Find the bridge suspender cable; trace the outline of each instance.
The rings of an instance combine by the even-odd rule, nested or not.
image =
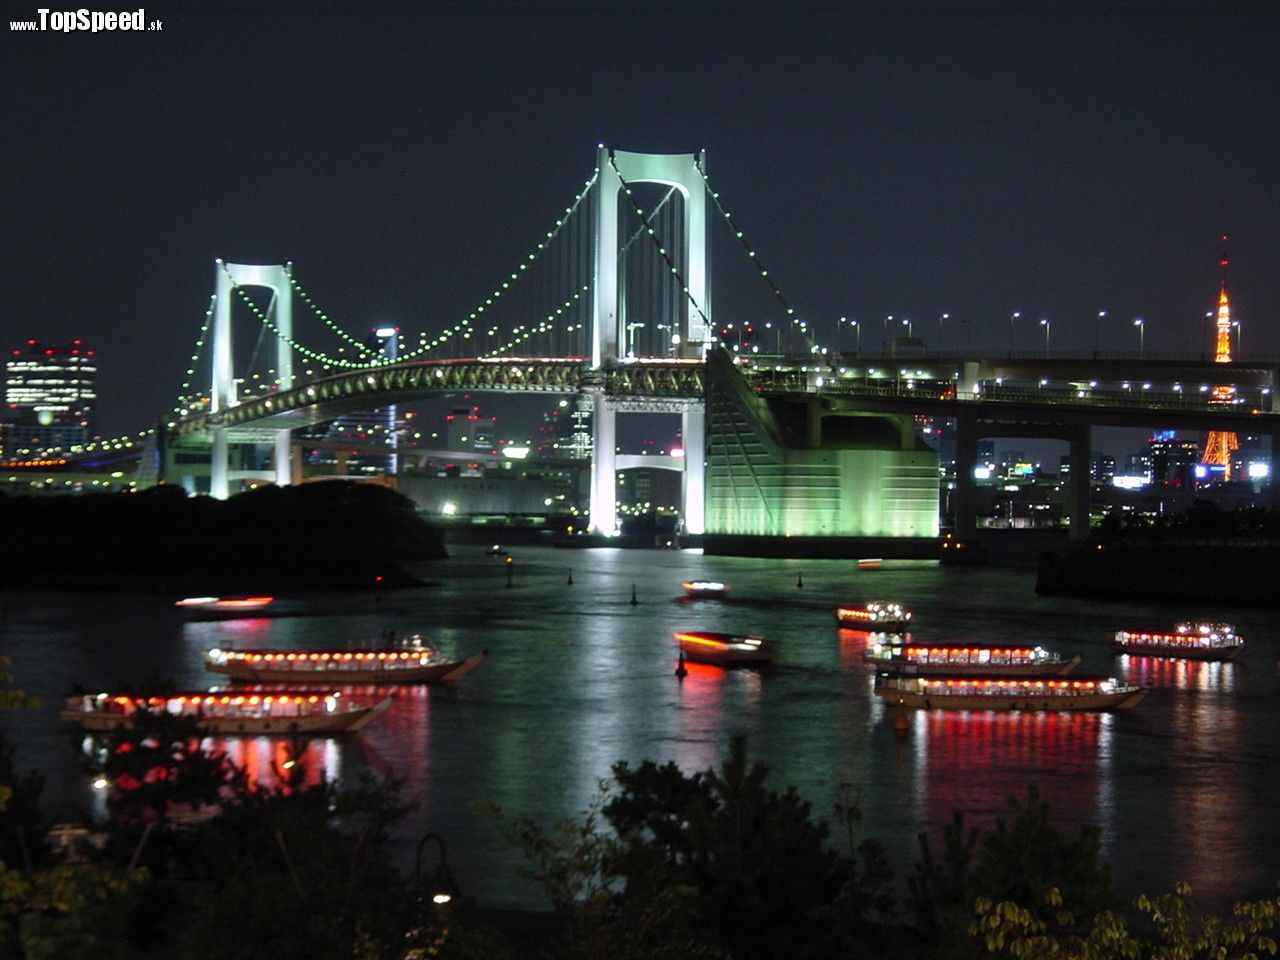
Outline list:
[[[701,166],[700,158],[695,155],[695,166],[703,180],[706,190],[712,201],[727,223],[761,277],[765,280],[773,294],[784,309],[787,317],[791,319],[793,325],[797,326],[811,352],[815,352],[816,344],[809,332],[808,325],[795,317],[795,310],[790,304],[767,270],[740,228],[719,200],[719,194],[713,190],[707,175]]]

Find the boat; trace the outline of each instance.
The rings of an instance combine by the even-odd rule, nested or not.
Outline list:
[[[688,596],[696,598],[724,598],[729,592],[729,586],[723,582],[715,581],[696,580],[683,582],[682,587]]]
[[[837,607],[835,614],[836,620],[840,627],[875,631],[896,632],[905,630],[913,614],[897,602],[875,600],[859,605]]]
[[[1066,711],[1085,710],[1124,710],[1134,706],[1147,694],[1147,688],[1125,685],[1110,677],[1029,678],[949,676],[945,677],[925,677],[881,674],[875,681],[875,691],[888,705],[932,709],[971,710]]]
[[[175,601],[174,606],[184,611],[210,616],[231,617],[241,616],[268,609],[274,602],[274,597],[270,596],[223,597],[207,596],[185,598]]]
[[[893,672],[912,675],[979,676],[1050,676],[1067,674],[1080,663],[1081,657],[1064,658],[1039,646],[1008,644],[986,644],[974,643],[956,644],[912,643],[897,645],[877,642],[870,645],[863,656],[865,660]]]
[[[106,732],[122,726],[129,728],[140,710],[193,719],[200,730],[207,734],[282,735],[309,734],[329,734],[358,731],[386,710],[392,701],[389,696],[372,705],[345,700],[339,692],[328,690],[257,691],[253,690],[221,691],[171,692],[164,695],[142,696],[104,693],[74,695],[67,699],[59,717],[92,732]]]
[[[457,680],[480,665],[488,655],[486,650],[459,661],[439,657],[416,636],[409,644],[401,647],[346,651],[267,649],[255,650],[225,650],[217,648],[207,651],[204,657],[206,670],[227,675],[234,680],[258,683],[422,684]]]
[[[698,662],[721,666],[761,666],[771,664],[777,655],[774,646],[760,637],[717,632],[697,631],[687,631],[674,634],[683,657]]]
[[[1212,661],[1222,661],[1234,658],[1245,644],[1243,638],[1237,635],[1233,625],[1219,622],[1188,621],[1175,624],[1173,632],[1117,631],[1109,644],[1130,655],[1166,657]]]

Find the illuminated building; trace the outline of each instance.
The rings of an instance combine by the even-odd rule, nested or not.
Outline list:
[[[1190,489],[1194,482],[1195,465],[1199,459],[1199,446],[1195,441],[1179,439],[1174,430],[1156,432],[1149,440],[1149,451],[1152,483],[1166,487]]]
[[[1223,480],[1231,480],[1232,468],[1232,456],[1239,444],[1235,433],[1227,431],[1212,431],[1207,434],[1200,463],[1211,472],[1220,472]],[[1220,261],[1223,273],[1216,318],[1215,363],[1227,363],[1231,362],[1230,340],[1231,322],[1225,272],[1228,261],[1224,258]],[[1210,403],[1229,404],[1234,402],[1236,389],[1231,386],[1215,386],[1212,390]]]
[[[97,361],[93,351],[85,349],[78,339],[66,345],[47,345],[31,338],[23,348],[12,350],[6,368],[6,419],[11,423],[6,431],[6,443],[10,449],[62,447],[85,442],[92,436],[96,394],[95,385]]]

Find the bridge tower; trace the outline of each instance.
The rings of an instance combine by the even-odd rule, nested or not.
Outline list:
[[[288,390],[293,382],[291,346],[288,341],[292,339],[292,304],[291,263],[264,265],[228,263],[219,258],[216,262],[216,299],[213,329],[212,381],[210,395],[210,412],[216,414],[236,405],[238,401],[233,361],[231,326],[231,300],[235,286],[254,286],[268,288],[274,293],[276,338],[276,371],[280,390]],[[225,499],[229,494],[229,458],[231,437],[226,427],[214,426],[210,476],[210,494],[217,499]],[[274,430],[274,463],[275,483],[283,486],[291,482],[290,455],[290,430]]]
[[[1230,480],[1232,455],[1238,447],[1238,438],[1234,432],[1217,430],[1208,432],[1204,444],[1201,459],[1202,464],[1209,467],[1222,467],[1223,480]],[[1224,256],[1221,260],[1222,277],[1216,317],[1215,363],[1231,363],[1230,334],[1232,325],[1226,283],[1226,269],[1229,261]],[[1231,386],[1214,386],[1211,393],[1211,402],[1229,404],[1233,402],[1236,390]]]
[[[707,189],[702,173],[705,169],[705,152],[677,154],[647,154],[618,151],[601,144],[598,149],[597,167],[599,174],[592,241],[593,252],[592,368],[597,369],[613,365],[625,357],[626,319],[619,298],[619,254],[621,246],[618,210],[618,193],[634,183],[661,184],[679,190],[684,202],[683,246],[689,258],[683,276],[688,293],[683,299],[678,333],[682,356],[703,357],[711,335],[709,321],[711,316],[707,242]],[[593,452],[590,497],[591,531],[610,536],[617,527],[616,492],[616,420],[619,410],[599,386],[590,391],[593,403]],[[682,433],[685,445],[682,516],[686,533],[704,533],[705,443],[705,403],[696,403],[682,409]]]

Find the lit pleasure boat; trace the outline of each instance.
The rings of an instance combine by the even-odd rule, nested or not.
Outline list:
[[[876,678],[875,691],[888,705],[950,710],[1009,710],[1032,711],[1117,710],[1130,709],[1148,693],[1146,688],[1125,685],[1112,678],[1091,676],[1053,679],[992,677],[929,677],[894,675],[881,675]]]
[[[729,589],[727,584],[717,581],[694,580],[682,582],[682,587],[688,596],[695,598],[722,598],[728,595]]]
[[[450,660],[438,656],[417,637],[403,647],[345,651],[267,649],[257,650],[233,650],[211,649],[204,656],[206,669],[229,676],[234,680],[258,683],[421,684],[457,680],[477,667],[487,657],[487,652],[480,652],[460,661]]]
[[[1131,655],[1165,657],[1213,661],[1230,660],[1238,654],[1244,643],[1244,639],[1236,634],[1233,625],[1225,623],[1187,621],[1176,624],[1173,632],[1117,631],[1110,643],[1123,652]]]
[[[915,675],[974,676],[1050,676],[1067,674],[1080,663],[1081,657],[1064,658],[1038,646],[1007,644],[976,644],[910,643],[899,645],[877,642],[870,645],[864,655],[866,661],[893,672]]]
[[[193,719],[202,733],[258,735],[328,734],[359,731],[388,708],[392,699],[388,697],[372,705],[350,702],[331,690],[258,691],[251,690],[223,691],[178,692],[154,696],[116,695],[105,693],[75,695],[67,699],[59,717],[74,722],[89,731],[106,732],[121,726],[131,727],[139,709]]]
[[[771,664],[777,655],[772,644],[759,637],[707,631],[678,632],[674,635],[683,656],[693,661],[721,666],[761,666]]]
[[[208,596],[186,598],[175,601],[174,606],[180,610],[209,617],[238,617],[262,611],[270,607],[274,601],[273,596],[220,597]]]
[[[859,605],[837,607],[835,613],[836,621],[840,627],[873,631],[897,632],[905,630],[912,616],[911,612],[896,602],[875,600]]]

